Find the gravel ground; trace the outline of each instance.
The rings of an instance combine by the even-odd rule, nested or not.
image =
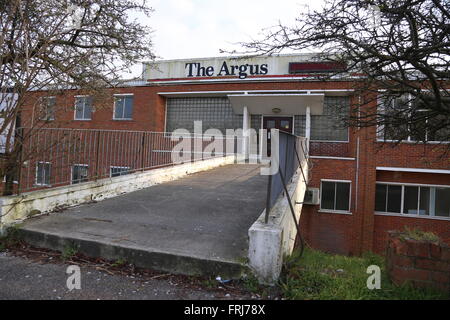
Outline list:
[[[74,289],[70,291],[66,284],[69,274],[66,274],[67,267],[71,264],[70,261],[65,263],[60,262],[58,257],[47,256],[44,260],[31,257],[19,256],[15,253],[0,252],[0,300],[18,299],[23,300],[70,300],[74,299],[91,300],[114,300],[118,299],[147,300],[182,300],[187,299],[194,300],[233,299],[254,299],[259,297],[232,289],[225,288],[218,283],[211,288],[203,287],[198,285],[199,281],[191,282],[188,277],[159,274],[142,275],[133,273],[129,274],[116,274],[107,269],[102,270],[98,267],[80,264],[81,276],[81,290]]]

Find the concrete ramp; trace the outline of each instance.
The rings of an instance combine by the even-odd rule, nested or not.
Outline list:
[[[21,234],[24,240],[35,246],[63,251],[68,246],[77,248],[78,251],[92,257],[102,257],[112,260],[123,259],[141,267],[181,274],[194,275],[220,276],[224,278],[238,278],[245,269],[248,253],[248,230],[264,209],[268,176],[260,176],[259,165],[235,164],[220,167],[188,176],[175,181],[165,183],[99,202],[80,206],[46,216],[37,217],[26,221],[21,228]]]

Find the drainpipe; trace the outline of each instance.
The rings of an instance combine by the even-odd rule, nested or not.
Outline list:
[[[309,157],[310,138],[311,134],[311,113],[310,108],[308,105],[306,108],[306,121],[305,136],[307,139],[307,148],[306,152]]]
[[[250,117],[247,106],[244,106],[243,113],[243,134],[242,149],[244,160],[248,159],[249,157],[249,131]]]

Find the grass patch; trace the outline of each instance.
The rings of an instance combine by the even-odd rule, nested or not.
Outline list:
[[[411,239],[412,240],[420,241],[439,242],[440,238],[435,234],[431,232],[427,232],[423,231],[418,228],[412,228],[412,229],[406,226],[405,226],[404,230],[399,235],[400,239],[405,240]]]
[[[112,267],[120,267],[124,266],[127,262],[125,259],[121,258],[117,259],[114,263],[111,264]]]
[[[71,245],[66,245],[68,246],[65,246],[61,254],[61,258],[64,262],[65,261],[69,260],[76,255],[78,251],[76,247]]]
[[[383,257],[370,253],[365,254],[361,257],[351,257],[329,254],[306,248],[302,257],[296,252],[286,260],[280,285],[283,297],[287,299],[298,299],[307,300],[311,299],[332,300],[355,300],[398,299],[402,300],[415,299],[449,299],[448,294],[428,289],[416,289],[409,285],[397,286],[391,283],[388,278],[385,269]],[[381,289],[368,290],[367,285],[367,280],[370,274],[365,273],[369,265],[378,265],[381,269]]]

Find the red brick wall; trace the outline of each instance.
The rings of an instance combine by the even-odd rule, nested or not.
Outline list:
[[[419,228],[423,231],[432,232],[439,236],[444,243],[450,244],[450,220],[427,218],[417,218],[396,216],[382,215],[378,214],[375,215],[374,236],[374,251],[381,254],[385,252],[388,241],[388,232],[394,230],[402,231],[405,227],[414,228]]]
[[[93,105],[95,110],[92,114],[92,120],[74,120],[74,113],[75,95],[84,94],[74,90],[70,90],[60,95],[56,95],[56,109],[55,120],[47,123],[46,126],[53,127],[93,129],[124,130],[132,130],[155,131],[162,132],[164,129],[165,107],[165,99],[157,95],[155,88],[139,87],[127,88],[109,89],[105,95],[101,97],[94,97]],[[134,97],[133,112],[133,120],[113,120],[113,116],[114,104],[112,94],[133,93]],[[36,102],[38,98],[46,95],[46,92],[32,92],[27,100],[27,104],[22,113],[23,126],[30,127],[38,127],[43,126],[43,122],[37,120],[36,114],[37,110]],[[34,120],[33,125],[30,119]]]
[[[416,168],[443,169],[450,169],[450,150],[448,149],[448,145],[426,144],[420,144],[404,143],[398,144],[377,142],[375,149],[375,153],[377,161],[377,166],[382,167],[393,167]]]
[[[416,287],[425,287],[437,289],[450,293],[450,247],[441,243],[437,243],[400,238],[400,233],[390,231],[387,250],[387,270],[390,277],[393,282],[399,285],[409,282]]]

